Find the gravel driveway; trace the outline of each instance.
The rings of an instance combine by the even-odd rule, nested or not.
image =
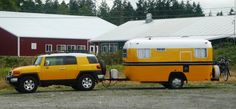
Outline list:
[[[221,87],[187,87],[183,89],[177,90],[170,90],[159,87],[155,88],[151,87],[142,87],[120,88],[114,87],[109,89],[101,88],[97,88],[92,91],[74,91],[69,88],[58,90],[40,90],[36,93],[30,94],[19,94],[14,91],[5,92],[0,94],[0,108],[3,109],[66,109],[127,109],[168,109],[172,108],[177,109],[214,109],[236,109],[236,85],[234,84],[227,88]]]

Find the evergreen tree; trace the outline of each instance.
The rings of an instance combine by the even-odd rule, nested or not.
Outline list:
[[[172,15],[177,15],[181,14],[181,10],[179,2],[176,0],[172,0],[172,4],[173,4],[171,8],[172,12]]]
[[[212,16],[212,11],[210,11],[209,14],[209,16]]]
[[[112,22],[117,25],[119,25],[123,23],[124,23],[124,13],[123,9],[122,2],[121,0],[114,0],[113,5],[110,12],[111,16],[111,22]]]
[[[44,5],[41,0],[35,0],[35,12],[39,12],[39,13],[43,11],[43,5]]]
[[[46,0],[46,1],[44,5],[43,12],[46,13],[54,13],[53,10],[53,1],[51,0]]]
[[[69,13],[73,15],[78,15],[79,13],[79,6],[77,1],[75,0],[70,0],[69,3]]]
[[[96,11],[96,8],[95,3],[91,0],[79,0],[79,15],[83,15],[90,16],[95,15]]]
[[[234,10],[235,9],[231,8],[229,14],[227,15],[235,15]]]
[[[58,11],[59,14],[69,14],[69,8],[67,4],[66,4],[64,0],[63,0],[59,6]]]
[[[221,11],[217,13],[217,16],[223,16],[223,12]]]
[[[16,11],[20,10],[18,7],[17,0],[0,0],[0,10],[9,11]]]
[[[136,12],[135,18],[136,16],[136,19],[141,20],[141,19],[145,19],[145,17],[147,13],[147,2],[144,0],[140,0],[136,3],[137,7]]]
[[[195,11],[196,15],[197,16],[204,16],[202,9],[200,5],[200,3],[198,3],[195,9],[196,13]]]
[[[110,21],[110,9],[107,3],[105,3],[107,2],[103,0],[98,8],[98,13],[97,13],[99,17],[105,20]]]
[[[154,16],[158,15],[156,13],[155,7],[156,9],[156,2],[153,0],[148,0],[147,5],[147,13],[150,13]]]
[[[21,11],[26,12],[37,12],[35,2],[32,0],[24,0],[21,5]]]
[[[134,9],[130,2],[128,2],[125,0],[124,0],[123,4],[124,16],[125,17],[124,22],[126,22],[134,19],[135,10]]]
[[[54,0],[54,3],[53,1],[51,8],[53,9],[51,9],[53,14],[54,12],[55,14],[60,12],[58,12],[59,10],[59,4],[58,0]]]

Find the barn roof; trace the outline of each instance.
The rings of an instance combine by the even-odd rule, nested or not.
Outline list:
[[[114,25],[98,17],[86,16],[61,15],[51,14],[28,13],[22,12],[14,12],[0,11],[0,28],[1,28],[13,34],[18,37],[34,37],[47,38],[51,38],[82,39],[90,39],[101,35],[117,27],[117,26]]]
[[[117,28],[106,33],[98,37],[92,39],[93,42],[106,41],[125,41],[136,38],[145,37],[180,37],[187,36],[190,38],[198,38],[212,40],[220,38],[231,37],[234,33],[234,23],[233,25],[234,16],[214,16],[210,17],[202,17],[182,18],[162,19],[158,19],[154,20],[150,23],[145,23],[145,20],[131,21],[128,22],[122,25]]]

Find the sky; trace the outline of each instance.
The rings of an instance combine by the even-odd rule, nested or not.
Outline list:
[[[198,3],[198,1],[201,5],[203,9],[204,13],[209,13],[211,10],[213,14],[215,14],[220,11],[224,11],[222,12],[226,13],[231,9],[229,8],[234,7],[234,1],[236,1],[236,0],[189,0],[190,2],[194,1]],[[130,1],[133,6],[136,7],[136,4],[135,3],[139,0],[128,0],[126,1]],[[106,1],[111,8],[114,0],[106,0]],[[102,0],[94,0],[97,2],[97,6],[100,5],[100,4]],[[70,1],[68,0],[64,0],[64,1],[68,3]],[[59,0],[57,1],[62,2],[63,0]],[[184,0],[183,1],[187,1],[188,0]],[[180,0],[178,1],[182,1],[182,0]]]

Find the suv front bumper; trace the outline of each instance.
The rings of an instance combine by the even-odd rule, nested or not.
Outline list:
[[[7,75],[5,79],[7,82],[8,83],[11,85],[15,85],[14,86],[18,83],[18,78],[10,75],[8,75],[8,77]]]

